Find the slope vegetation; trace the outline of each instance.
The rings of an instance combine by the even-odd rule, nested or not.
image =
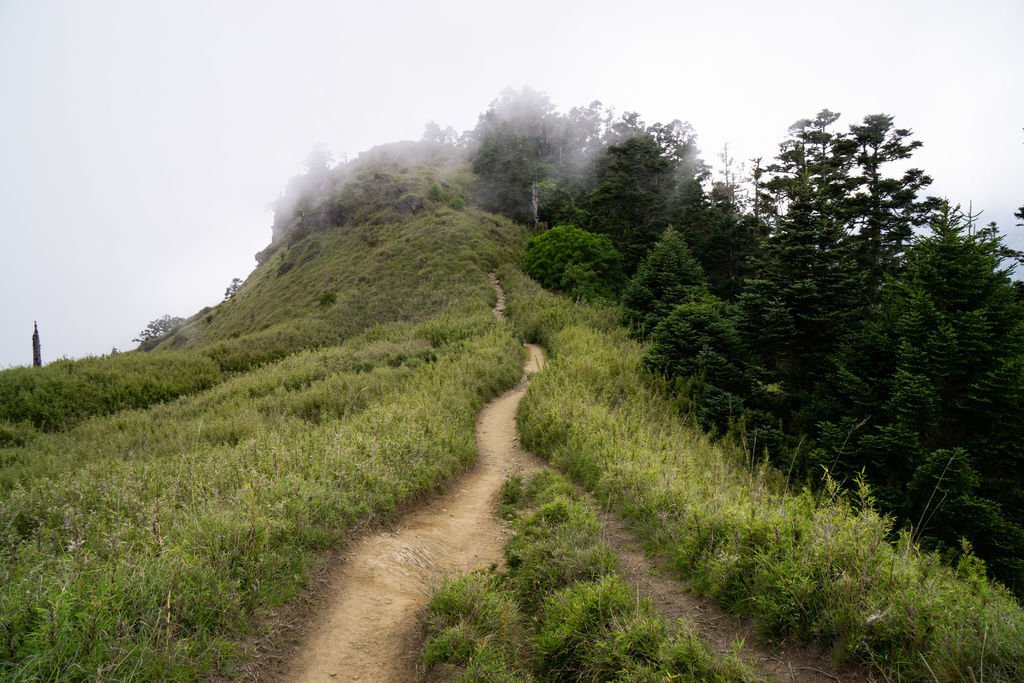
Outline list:
[[[606,307],[578,305],[546,291],[512,270],[504,275],[510,317],[526,338],[544,344],[552,355],[547,369],[532,382],[519,412],[523,445],[571,475],[632,523],[645,540],[668,560],[679,576],[729,610],[752,617],[767,637],[781,641],[815,644],[830,652],[838,662],[861,662],[888,680],[1022,680],[1024,655],[1024,613],[1008,590],[986,579],[984,565],[966,551],[956,567],[947,567],[937,555],[925,553],[904,532],[893,537],[891,521],[875,513],[867,485],[846,492],[829,480],[821,493],[792,492],[784,475],[724,442],[713,442],[695,426],[690,407],[641,370],[643,348],[616,325],[617,311]]]
[[[350,203],[362,223],[322,224],[284,238],[232,300],[195,316],[164,343],[166,358],[204,359],[211,381],[111,411],[106,398],[49,434],[24,421],[11,425],[20,437],[0,449],[0,679],[13,680],[151,679],[176,680],[231,674],[270,610],[297,595],[325,549],[343,544],[359,526],[392,516],[400,506],[442,486],[475,460],[474,422],[481,404],[519,379],[522,347],[490,311],[495,299],[486,272],[519,254],[523,237],[513,224],[458,206],[456,186],[439,170],[390,162],[353,177],[364,203]],[[420,198],[412,212],[393,208],[388,189],[395,182]],[[115,374],[121,357],[88,361]]]

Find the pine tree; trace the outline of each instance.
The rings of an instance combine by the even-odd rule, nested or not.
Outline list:
[[[650,135],[639,135],[609,147],[595,165],[595,188],[588,198],[588,209],[591,215],[591,230],[609,235],[623,255],[627,273],[633,273],[646,252],[658,239],[668,223],[670,202],[675,186],[674,164],[664,155],[657,141]]]
[[[836,421],[823,425],[823,442],[848,473],[865,467],[885,508],[935,542],[953,549],[964,535],[1001,579],[1024,590],[1024,429],[1024,309],[1016,299],[1008,268],[1003,267],[1001,237],[988,231],[969,232],[963,214],[945,204],[933,214],[932,234],[916,241],[908,252],[905,274],[884,289],[881,314],[837,358],[836,366],[841,398],[837,408],[865,417],[867,426],[853,437],[845,450],[836,445],[841,429]]]
[[[749,395],[755,370],[748,362],[749,355],[733,321],[729,305],[709,294],[677,305],[652,331],[650,349],[644,359],[644,366],[671,379],[679,378],[689,385],[689,396],[695,407],[699,423],[706,429],[724,432],[732,421],[741,417],[745,407],[745,397]]]
[[[630,280],[623,294],[624,316],[626,324],[640,337],[645,337],[679,304],[704,295],[707,290],[704,274],[700,266],[690,253],[685,240],[679,232],[669,227],[641,263],[635,275]]]
[[[884,166],[893,162],[909,159],[922,142],[908,140],[913,133],[908,129],[894,128],[892,115],[878,114],[865,117],[862,124],[850,126],[849,143],[856,147],[855,160],[859,174],[856,180],[859,186],[850,198],[852,231],[857,233],[859,262],[865,271],[869,297],[876,299],[885,277],[897,273],[902,264],[902,257],[915,229],[926,224],[931,210],[935,207],[935,199],[918,200],[919,193],[931,184],[932,179],[917,168],[908,169],[898,178],[885,177]]]
[[[770,167],[773,177],[766,183],[771,232],[764,241],[754,276],[746,282],[739,300],[742,312],[740,328],[749,346],[759,353],[766,367],[790,394],[804,394],[812,390],[823,374],[825,360],[863,314],[862,275],[857,271],[852,244],[844,227],[850,210],[846,200],[850,183],[848,172],[851,162],[847,144],[827,129],[839,116],[825,109],[813,120],[800,120],[790,128],[791,138],[782,144],[777,162]]]

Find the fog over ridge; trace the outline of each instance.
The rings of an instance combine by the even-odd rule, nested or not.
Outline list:
[[[164,314],[187,316],[220,300],[229,282],[254,268],[253,254],[270,243],[272,214],[268,211],[315,142],[325,142],[338,160],[390,141],[420,138],[428,121],[467,131],[503,88],[528,85],[547,94],[561,111],[598,100],[618,111],[639,111],[648,122],[680,119],[693,125],[704,160],[714,166],[723,143],[737,160],[773,156],[790,123],[826,107],[843,114],[840,127],[883,111],[925,143],[913,160],[935,179],[931,192],[984,211],[982,221],[996,220],[1019,249],[1024,241],[1011,213],[1024,202],[1024,138],[1020,89],[1024,68],[1016,34],[1024,23],[1024,6],[1013,0],[964,5],[952,2],[864,2],[853,10],[802,2],[723,2],[713,6],[674,2],[518,3],[498,8],[463,1],[430,4],[391,2],[358,8],[345,3],[134,3],[112,1],[0,3],[0,87],[7,105],[0,112],[0,255],[0,367],[31,363],[32,320],[39,320],[44,361],[126,349],[147,322]]]

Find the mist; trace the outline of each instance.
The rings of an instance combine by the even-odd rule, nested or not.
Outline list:
[[[599,100],[618,112],[639,111],[647,121],[689,121],[705,161],[714,166],[725,142],[736,161],[773,156],[790,123],[825,108],[842,113],[841,125],[884,111],[925,143],[913,160],[935,179],[930,191],[972,208],[1008,231],[1011,245],[1024,249],[1024,239],[1011,214],[1024,202],[1024,152],[1019,85],[1024,72],[1017,34],[1024,21],[1024,6],[1015,0],[976,3],[862,2],[855,13],[808,2],[728,2],[705,6],[666,2],[559,4],[534,2],[491,8],[468,2],[414,3],[384,2],[367,8],[332,2],[242,3],[33,2],[0,4],[0,82],[6,105],[0,112],[0,256],[0,367],[30,364],[32,323],[38,320],[44,361],[127,349],[148,322],[165,314],[184,317],[220,301],[231,279],[251,273],[255,254],[271,242],[272,208],[315,144],[324,142],[338,164],[384,142],[421,139],[427,121],[458,132],[470,130],[503,88],[531,85],[563,110]]]

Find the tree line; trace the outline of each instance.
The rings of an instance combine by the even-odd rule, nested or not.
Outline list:
[[[479,180],[477,200],[486,209],[547,228],[529,242],[524,268],[542,284],[575,297],[617,300],[632,334],[649,342],[645,365],[654,374],[667,377],[703,427],[744,443],[754,458],[769,457],[790,484],[866,478],[877,506],[927,545],[953,559],[968,543],[995,576],[1019,593],[1024,589],[1024,357],[1024,288],[1010,276],[1022,255],[1006,247],[998,227],[926,193],[933,179],[909,162],[922,143],[885,113],[843,126],[839,114],[826,110],[792,125],[772,161],[754,160],[750,175],[742,181],[726,154],[724,175],[715,179],[700,157],[693,128],[681,121],[647,124],[636,112],[618,115],[598,102],[560,114],[543,93],[507,90],[462,140]]]

